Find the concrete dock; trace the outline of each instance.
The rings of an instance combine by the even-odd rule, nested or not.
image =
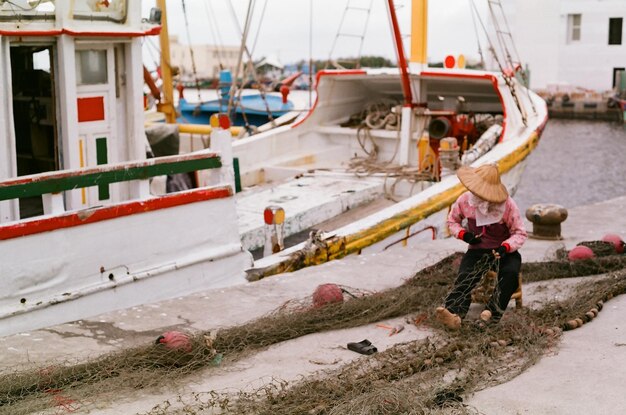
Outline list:
[[[0,374],[28,368],[83,360],[121,349],[153,342],[158,335],[169,330],[210,331],[250,321],[280,307],[287,301],[308,297],[320,283],[334,283],[363,290],[378,291],[397,286],[423,268],[456,251],[463,251],[467,245],[454,239],[425,242],[419,250],[397,249],[375,254],[352,256],[319,266],[272,277],[253,283],[200,293],[181,298],[105,314],[94,318],[7,337],[0,338]],[[485,414],[589,414],[626,413],[626,398],[621,371],[626,365],[626,295],[609,301],[598,317],[578,330],[564,333],[557,349],[512,381],[481,391],[465,402]],[[404,331],[390,338],[388,332],[371,324],[354,328],[313,334],[278,344],[236,362],[204,373],[199,371],[189,376],[183,384],[159,391],[144,390],[134,391],[132,396],[107,396],[78,408],[74,413],[120,414],[145,413],[162,402],[212,390],[219,391],[252,390],[273,379],[295,380],[322,370],[337,368],[356,359],[368,358],[346,350],[346,343],[367,338],[381,351],[395,344],[427,337],[433,333],[429,328],[407,325]],[[571,209],[567,221],[562,224],[563,241],[529,239],[520,252],[526,262],[543,260],[561,246],[570,249],[581,241],[597,240],[607,233],[616,233],[626,239],[626,195],[606,202]],[[532,306],[534,300],[546,295],[544,282],[542,287],[524,284],[525,305]],[[403,323],[404,317],[379,323],[391,325]],[[572,278],[565,285],[575,283]]]

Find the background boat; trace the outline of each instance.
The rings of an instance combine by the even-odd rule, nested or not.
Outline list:
[[[295,78],[283,85],[288,89],[282,97],[265,93],[259,90],[240,90],[232,87],[233,83],[230,70],[223,70],[220,74],[220,81],[217,89],[218,99],[193,103],[181,96],[178,101],[179,121],[185,123],[209,125],[210,116],[217,113],[229,113],[233,126],[245,126],[249,125],[258,126],[268,123],[288,113],[294,109],[294,104],[287,99],[289,87]]]

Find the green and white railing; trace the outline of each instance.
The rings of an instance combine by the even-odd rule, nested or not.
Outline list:
[[[39,196],[43,197],[45,214],[63,212],[63,192],[95,186],[108,190],[108,185],[115,183],[147,180],[153,177],[211,169],[222,168],[222,163],[218,154],[212,151],[203,151],[189,154],[162,157],[144,160],[105,165],[89,168],[74,169],[50,172],[8,179],[0,180],[0,201]],[[54,207],[46,209],[46,205]]]

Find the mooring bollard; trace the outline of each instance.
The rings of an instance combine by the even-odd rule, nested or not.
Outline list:
[[[567,210],[562,206],[554,204],[537,204],[530,207],[526,210],[526,218],[533,223],[533,230],[530,236],[539,239],[545,239],[558,240],[562,239],[561,234],[561,224],[568,216]]]
[[[284,249],[284,226],[285,214],[284,209],[278,206],[267,206],[264,211],[265,233],[265,237],[264,256],[268,256],[278,252]]]

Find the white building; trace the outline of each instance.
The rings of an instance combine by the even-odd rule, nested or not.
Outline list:
[[[218,78],[220,69],[230,69],[234,75],[240,50],[239,46],[219,46],[203,44],[201,45],[192,45],[193,52],[197,76],[200,79],[207,79]],[[183,80],[193,80],[194,77],[190,46],[179,43],[177,36],[170,36],[170,55],[172,65],[180,68],[180,73]]]
[[[522,62],[527,63],[530,69],[530,86],[534,89],[552,89],[557,86],[574,86],[599,91],[605,91],[613,88],[617,72],[626,68],[626,42],[623,26],[626,15],[626,0],[501,0]]]

